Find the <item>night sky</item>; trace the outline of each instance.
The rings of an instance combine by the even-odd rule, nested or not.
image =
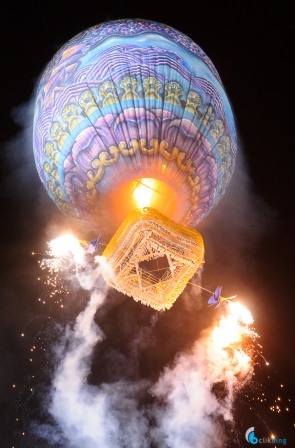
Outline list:
[[[262,358],[258,358],[252,391],[265,389],[269,401],[251,412],[244,394],[238,401],[235,409],[237,420],[236,439],[226,446],[249,446],[243,437],[248,426],[255,426],[266,436],[268,427],[278,435],[287,438],[289,447],[295,446],[294,321],[295,225],[294,198],[294,156],[295,2],[267,2],[262,5],[239,3],[232,9],[227,3],[186,1],[175,3],[116,1],[106,3],[88,0],[69,2],[52,0],[40,2],[12,2],[1,8],[1,146],[0,150],[1,184],[1,200],[0,379],[0,446],[4,448],[63,446],[50,444],[31,435],[30,423],[47,420],[41,400],[50,382],[52,365],[45,352],[59,339],[59,328],[74,320],[87,301],[87,294],[77,290],[60,309],[47,299],[45,304],[38,300],[46,287],[36,279],[41,276],[38,262],[43,255],[32,256],[32,252],[43,253],[47,250],[46,242],[61,230],[71,226],[47,196],[37,175],[33,158],[31,132],[32,109],[36,84],[43,69],[62,44],[81,31],[100,22],[122,18],[144,18],[168,24],[192,38],[208,55],[219,72],[235,114],[243,169],[239,168],[223,200],[199,228],[205,239],[206,261],[201,283],[211,289],[222,283],[226,295],[237,294],[253,315],[263,354],[270,364],[267,368]],[[161,315],[154,327],[155,345],[150,349],[144,346],[136,367],[136,373],[114,367],[100,368],[100,359],[106,361],[110,352],[114,347],[128,359],[128,343],[150,321],[156,312],[116,292],[109,292],[109,301],[97,315],[97,321],[107,336],[102,348],[94,353],[91,382],[119,380],[120,376],[155,379],[166,364],[172,361],[176,353],[189,347],[211,320],[214,310],[205,308],[207,296],[204,296],[204,309],[189,309],[181,297],[169,312]],[[279,393],[290,408],[289,412],[273,413],[269,409]],[[37,347],[32,355],[31,346]]]

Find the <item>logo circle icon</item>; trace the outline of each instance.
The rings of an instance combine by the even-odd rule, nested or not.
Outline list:
[[[254,431],[254,427],[249,427],[245,434],[245,437],[248,443],[255,444],[259,443],[258,442],[258,439],[255,435]]]

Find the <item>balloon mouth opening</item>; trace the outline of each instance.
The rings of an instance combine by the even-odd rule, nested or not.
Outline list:
[[[173,218],[175,214],[177,206],[177,198],[176,191],[174,191],[164,182],[155,178],[142,177],[125,183],[115,194],[112,199],[112,207],[117,216],[117,220],[120,224],[126,217],[128,215],[135,210],[150,207],[158,211],[169,218]]]

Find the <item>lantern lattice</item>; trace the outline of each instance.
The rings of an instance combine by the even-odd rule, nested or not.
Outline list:
[[[109,243],[103,254],[107,259],[113,271],[113,277],[107,271],[104,276],[109,285],[141,302],[158,310],[169,309],[184,289],[190,279],[204,261],[204,247],[203,240],[199,232],[186,226],[176,223],[152,208],[146,208],[133,211],[123,222]]]

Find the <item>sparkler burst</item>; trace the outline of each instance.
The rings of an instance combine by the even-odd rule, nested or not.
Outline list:
[[[51,381],[52,385],[48,409],[55,422],[53,428],[46,427],[47,439],[52,444],[53,432],[58,431],[60,440],[67,440],[67,447],[74,447],[79,443],[82,447],[87,441],[87,447],[94,448],[102,444],[105,448],[129,446],[149,447],[151,443],[157,447],[167,443],[172,448],[180,446],[196,447],[196,436],[200,445],[210,447],[222,447],[228,437],[227,429],[232,427],[230,435],[239,444],[239,431],[235,429],[234,410],[237,398],[246,396],[247,408],[253,413],[253,399],[245,394],[245,385],[254,395],[256,384],[252,379],[257,358],[261,353],[262,346],[257,342],[259,337],[253,328],[254,321],[250,311],[239,303],[227,301],[223,303],[217,314],[213,313],[214,321],[187,350],[178,354],[170,365],[162,368],[156,380],[146,380],[144,387],[140,381],[128,382],[123,373],[119,383],[88,384],[87,380],[92,374],[91,360],[95,349],[106,337],[95,321],[96,312],[105,302],[107,287],[103,279],[104,271],[109,268],[105,257],[89,257],[77,238],[68,234],[50,241],[47,256],[39,265],[48,272],[48,281],[57,294],[66,291],[60,287],[73,276],[83,289],[90,291],[90,299],[84,311],[80,313],[71,329],[67,328],[56,350],[64,355],[58,358]],[[141,401],[138,391],[143,389],[151,398],[151,403],[148,407]],[[279,412],[280,398],[278,398],[271,411]],[[259,400],[266,404],[263,393]],[[38,435],[42,438],[43,426]],[[151,337],[154,329],[153,324],[150,330]],[[118,406],[125,411],[118,413]],[[221,439],[216,441],[217,432]]]
[[[51,298],[57,295],[63,296],[70,293],[67,283],[71,275],[75,274],[78,266],[82,264],[85,256],[85,252],[79,243],[79,240],[69,233],[52,240],[48,243],[49,249],[46,253],[47,256],[39,262],[41,269],[45,272],[44,276],[38,278],[40,281],[42,277],[46,277],[44,283],[48,289],[39,297],[39,301],[43,301],[45,304],[45,298]],[[63,299],[59,299],[56,303],[60,303]]]
[[[254,320],[250,312],[245,307],[238,303],[228,302],[227,307],[226,314],[221,317],[219,323],[214,328],[212,332],[212,339],[214,343],[219,349],[223,349],[233,344],[238,346],[238,350],[241,354],[243,351],[241,343],[245,340],[245,337],[249,337],[254,341],[258,335],[250,327]],[[250,362],[251,358],[250,356],[245,354]]]
[[[220,419],[224,422],[233,420],[233,408],[236,396],[240,389],[251,380],[253,371],[253,360],[249,347],[255,343],[256,334],[249,326],[252,321],[250,313],[239,304],[227,303],[223,314],[210,329],[205,330],[203,337],[195,342],[189,353],[182,353],[176,359],[173,367],[165,369],[164,373],[153,389],[154,393],[165,402],[168,410],[162,415],[158,422],[161,431],[166,433],[168,440],[168,445],[172,447],[181,446],[196,447],[196,435],[198,439],[198,446],[224,446],[223,430],[219,426]],[[220,441],[216,441],[216,434],[219,434]],[[183,446],[184,441],[189,442]]]
[[[78,239],[73,236],[74,235],[68,234],[59,237],[53,240],[48,243],[50,249],[48,253],[57,260],[59,260],[73,256],[74,260],[77,264],[82,264],[85,254],[85,252],[81,246]]]

